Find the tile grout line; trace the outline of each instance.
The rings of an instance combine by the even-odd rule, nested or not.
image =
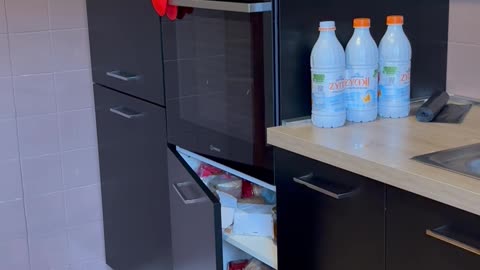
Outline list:
[[[4,5],[5,13],[5,20],[7,31],[8,52],[9,56],[10,66],[10,83],[11,83],[14,101],[14,114],[16,133],[17,144],[18,162],[19,167],[20,171],[20,177],[22,193],[23,213],[26,239],[26,243],[27,267],[31,270],[32,266],[31,264],[30,245],[30,237],[28,228],[27,215],[26,203],[25,192],[24,180],[23,165],[21,161],[20,144],[19,135],[18,118],[16,104],[16,94],[15,87],[13,79],[13,63],[11,45],[11,35],[9,29],[8,14],[6,6],[6,1],[2,0]]]

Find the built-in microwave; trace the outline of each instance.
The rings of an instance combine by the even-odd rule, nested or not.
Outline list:
[[[183,18],[174,21],[164,20],[162,26],[168,138],[169,143],[209,157],[268,182],[274,181],[271,176],[273,158],[271,149],[266,145],[266,128],[275,125],[277,120],[275,111],[274,56],[272,9],[272,2],[188,0],[170,0],[168,4],[178,6],[180,10],[188,7],[188,14],[182,13]]]

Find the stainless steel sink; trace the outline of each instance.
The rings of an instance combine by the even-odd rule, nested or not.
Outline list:
[[[415,160],[433,166],[441,168],[458,173],[480,179],[480,143],[452,149],[451,149],[419,156],[412,158]]]

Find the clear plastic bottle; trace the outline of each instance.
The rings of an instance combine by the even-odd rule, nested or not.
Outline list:
[[[387,16],[387,22],[388,28],[384,36],[381,41],[379,48],[380,68],[379,97],[379,116],[389,118],[400,118],[409,116],[410,106],[410,83],[411,63],[412,51],[410,43],[403,30],[403,26],[404,20],[403,16]]]
[[[366,18],[358,18],[354,20],[354,33],[347,46],[346,51],[346,90],[347,120],[354,122],[368,122],[376,120],[378,113],[378,48],[370,33],[370,19]]]
[[[319,37],[313,48],[311,55],[311,69],[312,91],[312,121],[315,126],[325,128],[333,128],[343,126],[346,120],[346,107],[344,98],[345,80],[345,51],[335,35],[335,22],[331,21],[320,22],[319,29],[320,33]]]

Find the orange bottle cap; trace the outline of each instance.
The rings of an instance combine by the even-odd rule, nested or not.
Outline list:
[[[403,25],[404,23],[404,17],[399,15],[392,15],[387,17],[387,25]]]
[[[356,28],[369,28],[371,26],[371,22],[369,18],[355,18],[353,22],[353,27]]]

